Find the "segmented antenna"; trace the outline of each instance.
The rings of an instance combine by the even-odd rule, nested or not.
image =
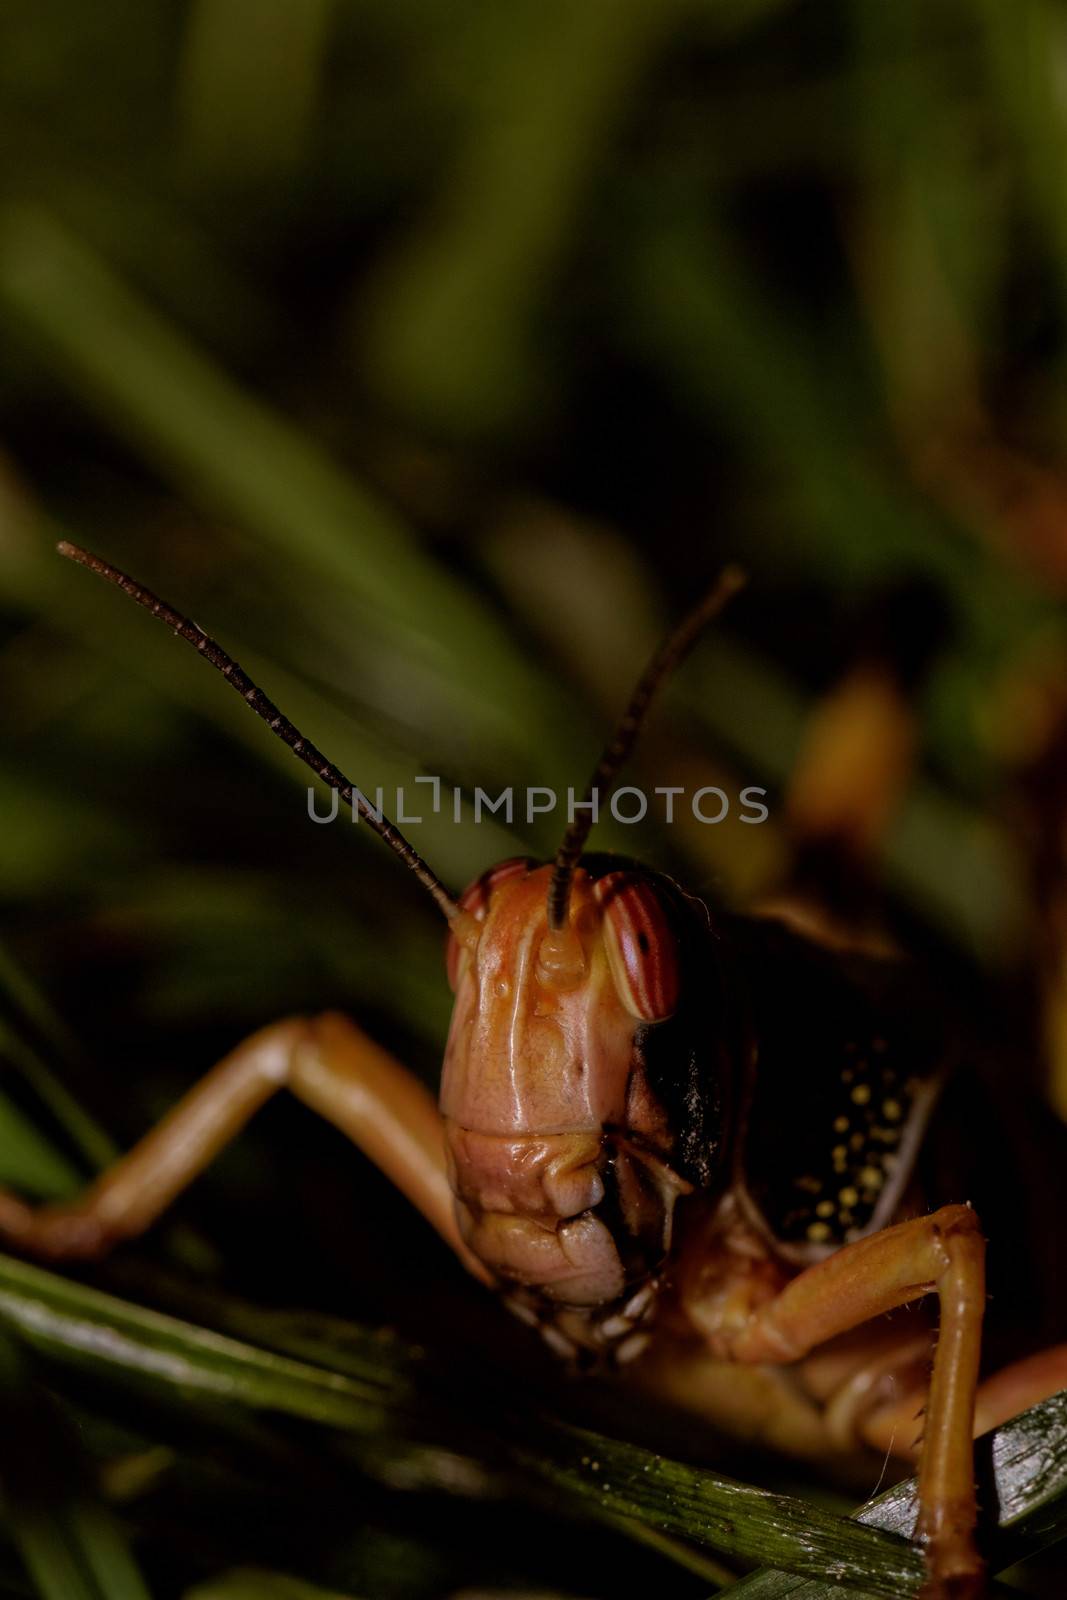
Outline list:
[[[584,793],[585,810],[568,825],[557,854],[548,893],[548,925],[555,932],[566,926],[572,877],[593,824],[593,815],[588,806],[595,792],[601,801],[606,800],[640,733],[653,695],[689,652],[705,625],[717,615],[746,581],[745,573],[736,564],[725,567],[710,592],[665,640],[643,673],[613,736],[604,751]]]
[[[65,540],[58,545],[59,553],[116,585],[195,648],[229,682],[247,704],[294,753],[349,804],[354,803],[362,817],[412,871],[450,922],[462,914],[458,905],[420,855],[393,824],[372,808],[358,789],[280,712],[271,700],[256,686],[240,666],[202,629],[143,586],[96,555]]]

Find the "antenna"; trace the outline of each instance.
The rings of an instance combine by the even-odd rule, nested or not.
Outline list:
[[[607,798],[641,731],[653,696],[689,652],[707,623],[717,615],[747,580],[739,565],[725,566],[708,595],[670,634],[653,657],[638,682],[629,703],[584,792],[584,813],[569,824],[557,853],[548,893],[548,926],[555,933],[565,928],[572,877],[594,821],[588,805],[595,795]]]
[[[57,545],[60,554],[113,583],[189,643],[218,671],[280,740],[348,803],[354,803],[363,818],[414,874],[450,922],[462,917],[461,909],[425,861],[391,821],[379,815],[351,781],[310,743],[227,653],[198,626],[140,584],[93,553],[64,540]]]

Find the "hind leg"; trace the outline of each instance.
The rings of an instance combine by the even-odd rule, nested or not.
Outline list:
[[[974,1424],[975,1437],[998,1427],[1031,1406],[1067,1388],[1067,1344],[1060,1344],[1005,1367],[984,1380],[979,1386],[976,1397]],[[912,1458],[917,1457],[926,1390],[924,1385],[916,1384],[907,1388],[901,1397],[872,1409],[858,1424],[858,1435],[877,1449]]]

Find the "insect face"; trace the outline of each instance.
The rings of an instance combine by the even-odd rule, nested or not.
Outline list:
[[[596,879],[580,867],[574,874],[565,930],[549,928],[546,896],[553,868],[507,861],[472,886],[460,901],[478,929],[465,948],[453,933],[448,964],[457,996],[443,1070],[441,1101],[458,1215],[466,1242],[497,1277],[527,1286],[553,1302],[589,1308],[608,1305],[650,1272],[668,1248],[673,1200],[688,1187],[665,1161],[671,1144],[666,1115],[645,1083],[637,1040],[652,1011],[665,1018],[679,996],[677,965],[668,916],[649,881],[618,870]]]

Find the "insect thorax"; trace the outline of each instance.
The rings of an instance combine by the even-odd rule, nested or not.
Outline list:
[[[732,930],[748,997],[750,1037],[749,1061],[738,1119],[733,1183],[748,1213],[781,1258],[800,1266],[892,1221],[907,1197],[921,1141],[945,1077],[948,1058],[944,1022],[914,970],[904,962],[834,952],[792,933],[779,923],[752,919]]]

